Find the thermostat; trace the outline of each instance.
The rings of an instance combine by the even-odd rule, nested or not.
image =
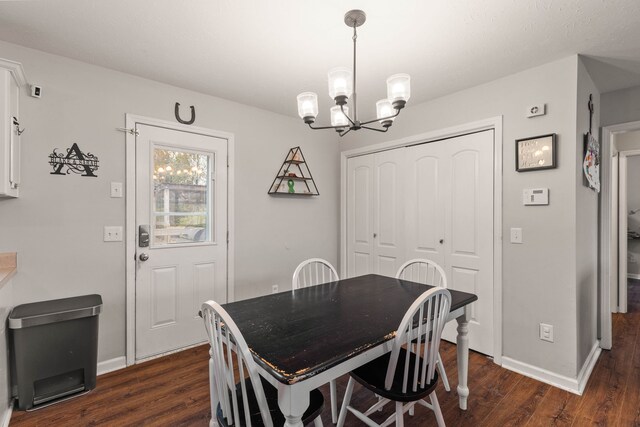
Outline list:
[[[523,203],[525,206],[534,205],[549,205],[549,192],[548,188],[538,188],[534,189],[523,189]]]

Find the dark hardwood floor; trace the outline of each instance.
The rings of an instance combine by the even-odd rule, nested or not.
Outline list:
[[[489,358],[474,352],[470,353],[469,382],[471,393],[467,411],[460,411],[455,389],[448,393],[439,384],[437,392],[447,426],[640,426],[640,281],[630,281],[629,298],[629,314],[613,316],[614,351],[603,351],[590,379],[583,396],[578,396],[498,367]],[[207,426],[210,415],[208,387],[208,347],[202,346],[98,377],[97,388],[87,395],[56,405],[33,412],[14,411],[10,426],[90,426],[97,425],[120,426]],[[452,385],[457,384],[455,345],[443,343],[443,359]],[[419,406],[414,417],[405,416],[406,426],[436,426],[435,418],[432,412]],[[373,395],[357,385],[351,405],[364,409],[374,401]],[[331,427],[328,385],[322,388],[326,400],[323,423]],[[347,380],[346,376],[338,380],[339,395],[341,400]],[[353,416],[348,415],[346,426],[363,425]],[[393,410],[389,407],[377,415],[380,422]]]

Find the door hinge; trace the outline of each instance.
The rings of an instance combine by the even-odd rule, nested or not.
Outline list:
[[[127,133],[131,135],[139,136],[139,131],[135,128],[116,128],[116,130]]]
[[[229,242],[229,231],[227,231],[226,234],[226,239],[228,245]]]

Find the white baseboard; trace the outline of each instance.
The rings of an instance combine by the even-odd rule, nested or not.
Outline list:
[[[14,404],[14,400],[12,398],[9,402],[9,407],[5,410],[3,419],[0,419],[0,427],[8,427],[10,422],[11,417]]]
[[[600,346],[600,341],[596,340],[578,375],[579,394],[581,395],[583,393],[589,378],[598,360],[602,350]]]
[[[582,395],[589,377],[597,361],[601,351],[599,345],[599,341],[596,341],[577,378],[573,378],[555,373],[505,356],[502,359],[502,367],[508,369],[526,376],[578,395]]]
[[[115,358],[97,363],[97,375],[101,375],[121,369],[126,368],[126,357],[124,356]]]
[[[637,274],[629,273],[628,272],[627,277],[633,279],[640,280],[640,274]]]

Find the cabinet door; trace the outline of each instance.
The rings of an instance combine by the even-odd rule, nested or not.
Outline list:
[[[374,159],[373,155],[349,158],[347,162],[347,204],[346,208],[347,216],[347,278],[371,273],[373,265],[373,207]]]
[[[405,234],[404,223],[405,201],[403,196],[404,176],[404,148],[376,153],[374,159],[374,184],[373,201],[374,205],[373,214],[374,227],[373,232],[373,273],[394,277],[400,265],[404,262],[405,252]]]

